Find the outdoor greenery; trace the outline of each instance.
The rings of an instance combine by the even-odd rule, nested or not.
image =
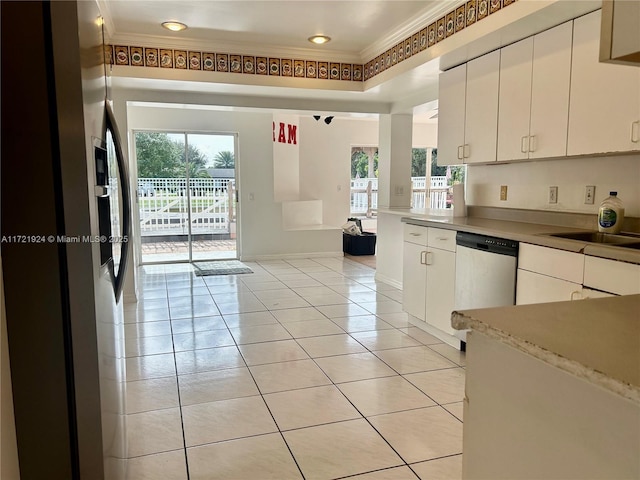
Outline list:
[[[422,148],[413,148],[412,151],[411,174],[412,177],[422,177],[426,176],[426,149]]]
[[[190,145],[186,149],[183,142],[172,140],[166,133],[154,132],[139,132],[135,135],[138,176],[142,178],[184,178],[186,174],[185,166],[188,158],[189,178],[206,178],[210,177],[205,169],[206,161],[206,156],[199,151],[197,147]]]
[[[375,148],[374,157],[374,175],[369,175],[368,168],[369,158],[363,147],[353,147],[351,157],[351,178],[363,178],[378,177],[378,150]],[[447,176],[448,168],[450,177],[448,183],[450,185],[464,182],[465,166],[437,166],[438,151],[436,147],[431,150],[431,157],[430,176]],[[425,177],[427,172],[427,149],[423,148],[412,148],[411,173],[411,177]]]
[[[368,169],[369,161],[369,155],[359,148],[353,148],[351,158],[351,178],[377,178],[378,174],[378,150],[376,149],[373,156],[373,164],[374,170],[373,175],[369,175]]]
[[[235,160],[234,153],[230,151],[221,151],[217,153],[214,159],[214,166],[217,168],[235,168]]]

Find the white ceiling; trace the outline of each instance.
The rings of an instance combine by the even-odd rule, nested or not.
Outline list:
[[[154,1],[112,0],[105,2],[107,14],[111,21],[112,36],[117,37],[133,34],[145,36],[162,36],[174,39],[191,40],[213,44],[232,44],[251,48],[294,49],[308,49],[321,54],[341,52],[361,58],[366,49],[383,39],[389,38],[430,12],[453,8],[460,0],[350,0],[297,0],[293,1],[269,0],[176,1],[164,0]],[[187,24],[189,28],[183,32],[171,33],[161,27],[162,22],[174,20]],[[322,46],[316,46],[308,42],[307,38],[316,34],[323,34],[332,38],[331,42]]]
[[[465,0],[257,0],[98,0],[105,17],[108,40],[114,44],[186,48],[247,54],[364,63],[449,12]],[[483,23],[486,27],[462,32],[381,73],[365,84],[321,81],[262,78],[203,72],[185,82],[184,72],[156,71],[134,67],[114,67],[112,86],[140,90],[161,90],[176,103],[189,103],[186,98],[197,99],[197,93],[205,93],[219,105],[227,106],[251,104],[256,107],[294,110],[373,113],[411,113],[425,120],[433,116],[437,105],[437,89],[441,60],[449,67],[564,21],[599,5],[599,0],[521,0]],[[190,27],[184,32],[169,32],[160,26],[161,21],[181,21]],[[311,45],[306,39],[313,34],[326,34],[333,40],[324,46]]]

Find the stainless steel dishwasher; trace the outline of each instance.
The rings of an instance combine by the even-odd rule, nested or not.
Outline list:
[[[456,310],[514,305],[515,301],[518,246],[518,242],[499,238],[463,232],[458,232],[456,236],[456,246],[455,306]],[[466,341],[466,331],[457,331],[456,334],[462,341]]]

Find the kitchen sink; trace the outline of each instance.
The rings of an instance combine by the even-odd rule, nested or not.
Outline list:
[[[595,243],[617,245],[624,246],[629,243],[629,247],[633,244],[640,244],[640,237],[634,235],[620,234],[610,234],[598,232],[571,232],[569,233],[564,233],[550,234],[550,236],[587,242],[591,243]],[[631,247],[632,248],[640,248],[638,247]]]

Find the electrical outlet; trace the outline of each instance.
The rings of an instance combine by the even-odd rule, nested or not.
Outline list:
[[[595,190],[596,186],[585,186],[585,191],[584,204],[594,204]]]
[[[552,204],[556,204],[558,201],[558,187],[556,186],[552,186],[550,187],[549,188],[549,192],[548,203]]]
[[[404,193],[404,186],[400,185],[396,185],[395,188],[395,195],[403,195]]]
[[[502,201],[506,201],[507,199],[507,192],[508,188],[507,185],[502,185],[500,188],[500,200]]]

